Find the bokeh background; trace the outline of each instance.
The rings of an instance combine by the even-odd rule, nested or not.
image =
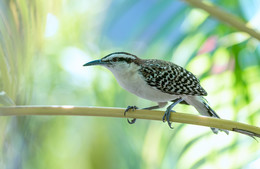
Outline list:
[[[109,71],[101,67],[82,67],[84,63],[116,51],[124,51],[132,53],[142,58],[156,58],[174,62],[188,69],[201,79],[201,84],[209,93],[208,99],[211,105],[222,118],[260,126],[260,50],[259,41],[215,19],[201,9],[195,8],[180,0],[90,0],[54,0],[0,0],[0,106],[21,105],[63,105],[86,106],[121,107],[132,105],[140,107],[153,106],[155,103],[138,98],[122,89]],[[260,144],[251,138],[246,136],[231,132],[228,136],[223,133],[216,135],[212,134],[209,128],[175,123],[173,131],[164,123],[139,119],[135,125],[129,125],[125,119],[93,117],[30,116],[32,117],[0,117],[0,169],[69,169],[73,168],[82,169],[128,169],[161,169],[217,168],[228,169],[257,169],[260,165]],[[207,1],[238,17],[253,29],[260,29],[260,0],[211,0]],[[182,112],[198,114],[193,107],[178,105],[175,110]]]

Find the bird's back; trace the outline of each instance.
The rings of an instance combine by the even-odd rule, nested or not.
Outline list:
[[[139,69],[139,73],[143,76],[145,81],[152,87],[157,89],[165,93],[171,94],[174,95],[188,95],[201,96],[205,96],[208,94],[207,93],[201,86],[198,79],[190,72],[180,66],[177,65],[171,62],[169,62],[161,60],[151,59],[147,59],[149,60],[142,60],[141,68]]]

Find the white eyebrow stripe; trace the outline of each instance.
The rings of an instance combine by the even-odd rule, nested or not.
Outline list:
[[[122,54],[113,54],[103,59],[105,61],[111,60],[116,57],[125,58],[129,58],[134,60],[135,59],[137,58],[135,57],[130,55]]]

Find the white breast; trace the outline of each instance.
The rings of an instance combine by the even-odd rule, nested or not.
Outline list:
[[[126,90],[142,98],[156,102],[165,102],[173,100],[179,97],[179,96],[167,94],[168,93],[164,93],[157,89],[153,88],[146,83],[141,74],[138,73],[138,66],[134,64],[130,64],[129,68],[125,69],[121,69],[120,67],[120,70],[115,69],[111,69],[109,68],[114,75],[120,85]]]

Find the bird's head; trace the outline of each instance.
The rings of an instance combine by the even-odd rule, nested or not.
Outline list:
[[[102,59],[91,61],[83,65],[84,66],[88,66],[99,65],[103,66],[107,68],[113,72],[114,71],[121,71],[126,70],[132,66],[134,65],[138,65],[140,63],[141,59],[140,59],[136,56],[132,54],[124,52],[114,52],[116,53],[112,53],[102,58]]]

